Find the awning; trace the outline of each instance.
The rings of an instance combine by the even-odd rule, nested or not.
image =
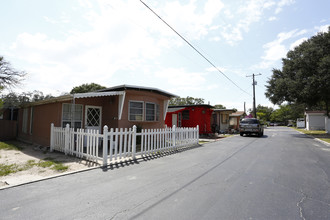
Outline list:
[[[109,92],[97,92],[81,93],[77,93],[72,95],[73,99],[74,104],[75,103],[75,99],[78,98],[85,98],[96,97],[113,96],[119,96],[118,111],[118,120],[121,120],[122,114],[125,98],[126,91],[111,91]]]
[[[97,92],[83,93],[79,93],[73,94],[73,95],[74,100],[76,98],[84,98],[95,97],[110,96],[123,95],[126,93],[123,91],[114,91],[110,92]]]

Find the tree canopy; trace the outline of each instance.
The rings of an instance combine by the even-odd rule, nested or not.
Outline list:
[[[273,108],[265,106],[263,106],[259,104],[256,109],[257,113],[257,117],[261,120],[265,121],[269,121],[271,120],[271,116],[274,110]],[[252,108],[250,111],[251,115],[252,113]]]
[[[189,105],[200,104],[204,104],[204,99],[202,98],[195,98],[187,96],[186,98],[176,97],[170,99],[169,105],[173,106],[178,105]]]
[[[16,108],[20,106],[22,104],[32,102],[39,101],[47,99],[54,97],[50,95],[44,95],[43,92],[35,90],[32,92],[24,92],[20,94],[19,94],[12,92],[6,95],[4,95],[0,98],[3,100],[3,107],[7,108],[11,107]]]
[[[227,108],[223,105],[221,104],[217,104],[213,107],[216,109],[225,109]]]
[[[282,59],[282,70],[278,69],[273,69],[273,73],[271,78],[266,82],[268,83],[265,95],[274,104],[281,104],[286,101],[289,103],[299,103],[304,104],[311,109],[318,109],[322,108],[326,110],[329,117],[330,91],[330,26],[327,32],[317,34],[287,53],[287,57]]]
[[[105,89],[106,87],[100,85],[95,83],[85,83],[87,84],[83,84],[79,86],[74,87],[70,92],[70,94],[78,93],[82,93],[93,92],[101,89]]]
[[[302,118],[303,116],[304,109],[304,105],[300,104],[301,105],[293,104],[287,104],[285,105],[281,105],[278,107],[280,108],[273,111],[270,117],[270,121],[275,122],[284,122],[286,125],[290,119],[295,121],[298,118]]]
[[[18,71],[13,68],[9,62],[5,60],[1,55],[0,57],[0,89],[6,88],[8,87],[17,85],[20,81],[24,77],[26,73],[22,71]]]

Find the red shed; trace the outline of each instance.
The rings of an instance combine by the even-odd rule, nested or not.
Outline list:
[[[168,109],[166,116],[165,123],[168,127],[173,127],[171,126],[176,125],[178,127],[195,127],[199,124],[199,133],[201,134],[205,134],[212,133],[211,126],[211,117],[213,110],[211,105],[204,104],[200,104],[198,105],[191,105],[173,106],[169,106]]]

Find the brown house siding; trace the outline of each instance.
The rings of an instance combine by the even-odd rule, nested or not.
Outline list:
[[[164,116],[164,101],[169,99],[165,96],[159,95],[159,94],[142,91],[127,90],[126,93],[125,101],[123,109],[122,116],[121,120],[118,121],[118,127],[121,128],[129,128],[135,125],[138,126],[142,127],[144,129],[150,129],[163,128],[165,127]],[[129,101],[143,101],[145,107],[145,103],[148,102],[154,103],[159,105],[160,115],[159,121],[131,121],[130,122],[128,112],[129,114]],[[144,110],[144,115],[145,113],[145,108]]]
[[[17,132],[17,121],[9,120],[0,120],[0,141],[11,140],[16,138]]]
[[[82,128],[86,128],[85,123],[86,106],[96,106],[102,108],[102,114],[101,133],[105,124],[110,128],[130,128],[136,125],[145,129],[149,129],[164,128],[165,124],[164,119],[164,101],[169,99],[169,97],[154,92],[135,90],[125,90],[126,93],[124,103],[121,120],[118,120],[119,96],[108,96],[84,98],[75,98],[75,104],[79,104],[83,106],[82,112],[82,122],[81,124]],[[63,103],[73,103],[73,100],[64,99],[66,101],[56,100],[52,103],[47,102],[45,103],[32,103],[31,106],[21,108],[19,111],[18,130],[18,138],[25,141],[46,146],[49,146],[50,138],[50,127],[53,122],[55,127],[62,127],[62,113]],[[143,121],[129,121],[129,101],[143,101],[144,105],[144,116],[146,112],[145,105],[147,102],[154,103],[159,105],[159,121],[145,121],[145,115]],[[27,131],[23,133],[23,115],[24,109],[28,109],[27,118]],[[32,126],[30,130],[31,112],[33,110]]]
[[[40,105],[27,107],[28,111],[27,118],[27,133],[23,132],[23,114],[24,108],[20,109],[19,114],[20,121],[19,119],[18,139],[33,143],[37,143],[43,145],[49,145],[50,133],[50,126],[52,122],[56,126],[61,126],[61,119],[62,103],[51,103],[46,105]],[[32,126],[30,128],[31,119],[31,111],[33,111]]]
[[[102,107],[102,128],[106,125],[109,127],[117,127],[118,125],[117,119],[118,115],[118,96],[109,96],[105,97],[85,98],[76,99],[74,104],[82,104],[83,106],[83,115],[82,128],[85,128],[85,122],[86,106],[95,106]],[[69,103],[71,102],[66,102]]]

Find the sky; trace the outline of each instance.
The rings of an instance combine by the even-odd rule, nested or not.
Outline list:
[[[271,76],[273,69],[281,69],[282,65],[281,59],[286,57],[288,51],[319,32],[325,32],[330,24],[330,0],[171,0],[142,0],[211,62],[217,69],[209,63],[154,14],[139,0],[9,0],[0,0],[0,24],[2,28],[0,34],[0,53],[15,69],[27,72],[25,79],[20,85],[10,90],[19,93],[37,90],[56,96],[69,92],[74,87],[86,83],[96,83],[106,87],[110,87],[124,84],[157,88],[184,97],[204,98],[206,104],[223,104],[227,109],[234,108],[244,111],[244,102],[247,109],[252,108],[253,98],[252,74],[262,74],[255,77],[257,84],[255,88],[256,104],[276,108],[265,96],[267,81]]]

